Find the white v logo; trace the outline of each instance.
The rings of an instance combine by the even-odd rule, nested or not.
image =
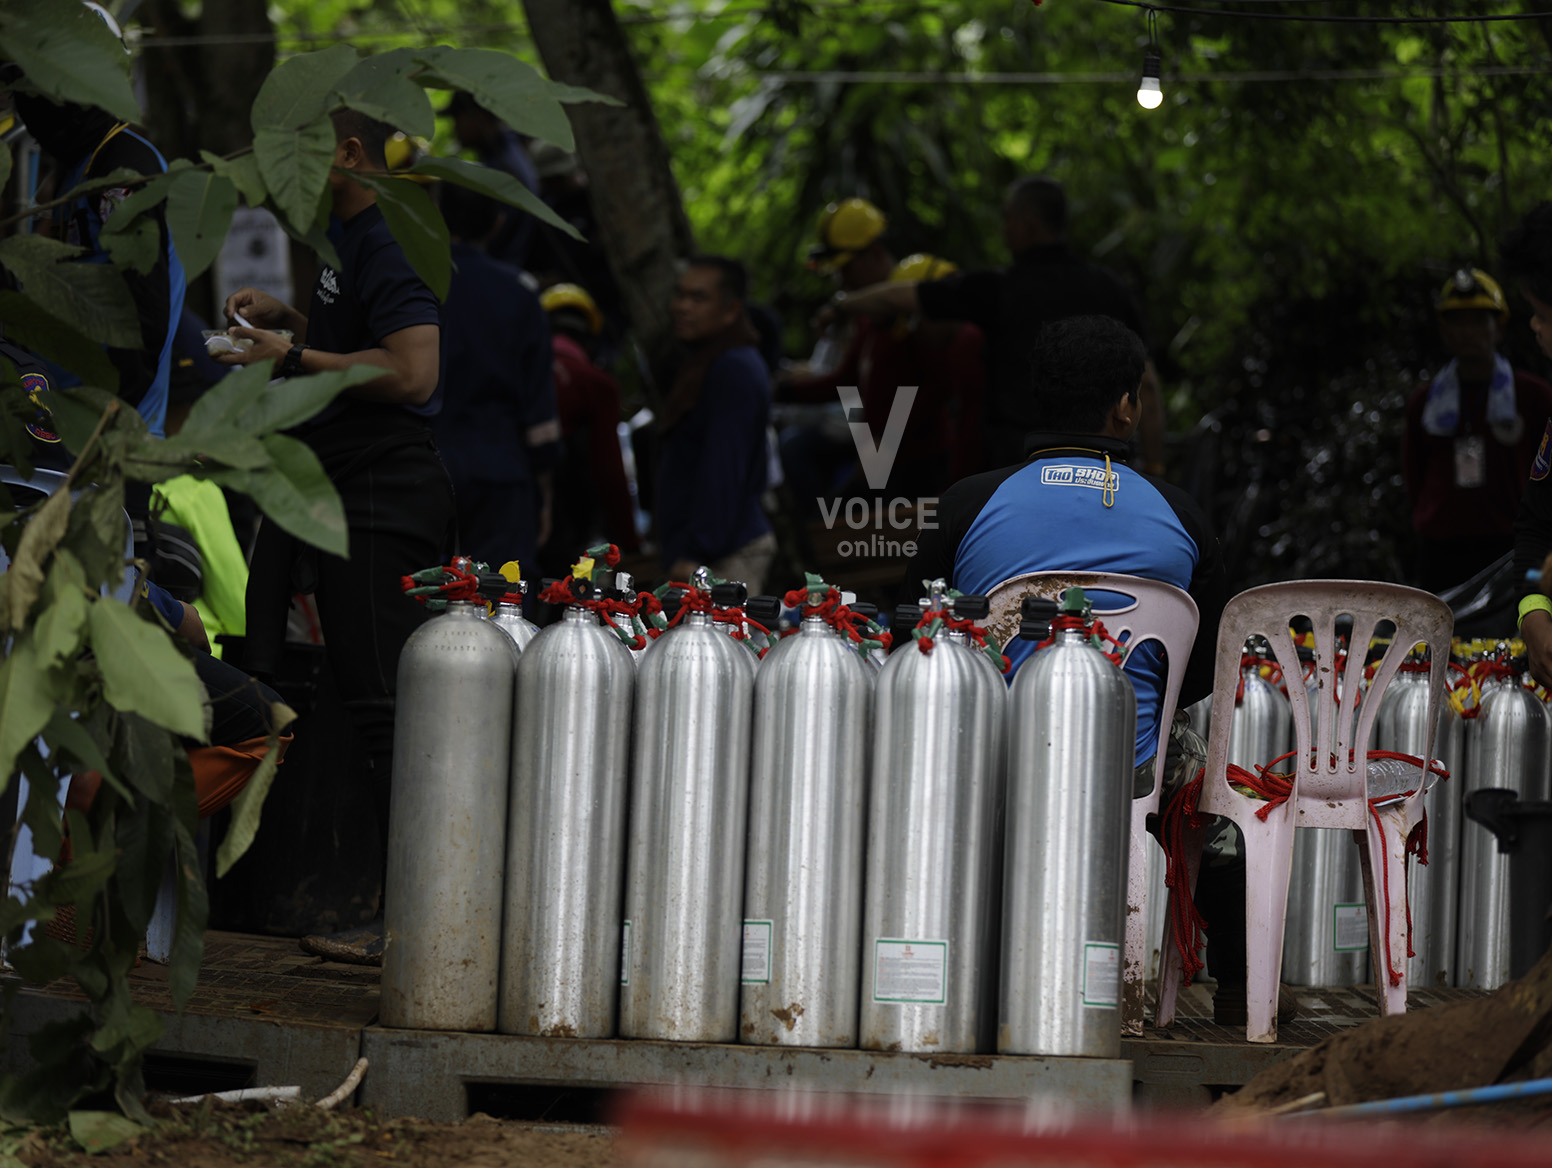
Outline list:
[[[875,446],[870,428],[864,418],[864,411],[858,387],[853,386],[838,386],[837,391],[846,413],[848,423],[870,490],[882,490],[886,485],[903,438],[903,433],[919,387],[915,386],[898,386],[881,441]]]

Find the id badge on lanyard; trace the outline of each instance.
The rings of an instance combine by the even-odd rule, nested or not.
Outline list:
[[[1480,435],[1464,435],[1456,438],[1454,444],[1455,486],[1462,489],[1479,488],[1485,484],[1485,460],[1486,450],[1484,437]]]

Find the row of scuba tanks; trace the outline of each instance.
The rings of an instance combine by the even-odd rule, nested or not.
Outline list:
[[[761,657],[753,651],[781,608],[697,573],[659,637],[640,636],[651,601],[605,562],[583,561],[569,580],[549,584],[542,597],[564,612],[540,631],[475,596],[452,603],[410,637],[399,666],[380,1019],[389,1027],[534,1035],[960,1053],[986,1052],[1117,1057],[1136,699],[1076,588],[1057,606],[1026,602],[1021,635],[1044,643],[1007,686],[1004,659],[982,630],[988,603],[930,582],[926,599],[895,614],[893,652],[881,660],[878,630],[817,579],[784,599],[799,614]]]
[[[1480,788],[1508,788],[1525,800],[1552,799],[1552,710],[1526,674],[1522,646],[1508,642],[1456,642],[1451,655],[1452,692],[1440,715],[1432,754],[1450,774],[1425,794],[1427,864],[1410,863],[1407,876],[1413,951],[1405,972],[1409,986],[1495,989],[1509,979],[1509,862],[1488,829],[1461,814],[1465,794]],[[1306,828],[1295,835],[1281,979],[1295,986],[1350,986],[1369,981],[1369,943],[1362,866],[1352,832]],[[1248,769],[1266,766],[1293,748],[1292,715],[1283,671],[1270,660],[1266,645],[1251,643],[1242,661],[1242,683],[1230,736],[1229,762]],[[1371,748],[1419,756],[1426,746],[1429,688],[1426,654],[1415,651],[1386,688],[1375,720]],[[1156,847],[1150,851],[1149,937],[1156,940],[1164,934],[1164,859]],[[1208,700],[1189,708],[1194,728],[1206,738],[1212,711]],[[1313,680],[1307,682],[1312,703],[1317,693]],[[1151,953],[1155,973],[1160,950]]]

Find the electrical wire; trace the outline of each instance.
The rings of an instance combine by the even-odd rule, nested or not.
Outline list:
[[[1495,14],[1408,16],[1360,16],[1313,14],[1257,12],[1155,3],[1151,0],[1097,0],[1097,2],[1158,12],[1257,20],[1315,23],[1342,23],[1384,25],[1439,24],[1469,24],[1546,19],[1552,18],[1552,11]],[[1245,0],[1229,0],[1238,3]]]
[[[800,83],[914,84],[1025,85],[1083,83],[1112,83],[1134,79],[1136,71],[1068,73],[1050,72],[1017,72],[972,74],[896,71],[835,71],[767,71],[750,73],[753,79]],[[1469,77],[1543,75],[1552,70],[1552,64],[1543,63],[1531,67],[1500,66],[1468,69],[1423,68],[1415,69],[1355,69],[1203,72],[1186,74],[1166,73],[1162,79],[1178,84],[1213,82],[1232,83],[1367,80],[1447,79]]]

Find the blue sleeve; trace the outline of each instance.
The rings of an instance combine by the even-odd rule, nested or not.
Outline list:
[[[140,593],[151,603],[153,608],[170,629],[175,630],[182,624],[185,612],[183,604],[175,599],[157,584],[142,578]]]
[[[366,310],[368,324],[374,343],[381,345],[384,338],[405,328],[425,324],[440,325],[440,303],[427,285],[419,278],[396,241],[385,241],[382,245],[363,255],[358,279],[359,295]]]
[[[769,410],[768,384],[750,365],[724,356],[713,363],[707,374],[703,397],[708,416],[688,516],[685,556],[706,564],[734,550],[749,494],[763,492],[765,479],[765,431]]]

